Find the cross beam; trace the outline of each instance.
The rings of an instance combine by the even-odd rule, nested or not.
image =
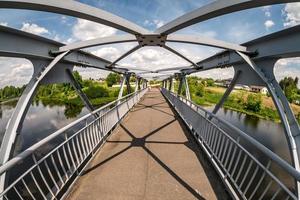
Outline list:
[[[257,51],[257,55],[251,58],[255,61],[258,60],[272,59],[276,59],[296,57],[300,57],[300,40],[300,25],[293,27],[259,38],[243,44],[243,46],[246,46],[248,50],[253,52]],[[181,71],[189,74],[211,69],[216,68],[229,67],[237,64],[245,62],[239,55],[234,52],[230,51],[224,51],[201,61],[196,64],[200,67],[197,69],[185,69]]]
[[[129,21],[122,18],[100,9],[75,1],[69,1],[53,0],[49,1],[41,0],[0,0],[0,8],[26,9],[50,12],[76,17],[92,21],[106,25],[132,34],[144,34],[149,32],[149,31]]]
[[[295,2],[299,2],[299,0],[218,0],[214,2],[199,8],[193,11],[183,15],[175,19],[159,28],[154,32],[166,35],[195,24],[204,21],[223,15],[243,10],[257,7],[270,5],[275,4]]]

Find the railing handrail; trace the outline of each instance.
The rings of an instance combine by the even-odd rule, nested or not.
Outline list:
[[[45,138],[29,147],[2,165],[0,167],[0,175],[1,175],[32,154],[38,149],[42,146],[51,141],[63,133],[67,130],[73,127],[79,123],[83,121],[100,111],[110,106],[127,98],[131,96],[135,95],[148,88],[144,88],[142,89],[137,91],[126,95],[120,99],[115,100],[83,116],[67,125],[63,127],[51,134],[46,137]]]
[[[244,132],[228,122],[227,121],[220,118],[214,114],[207,110],[201,107],[190,100],[189,100],[184,97],[180,96],[183,100],[184,99],[192,104],[207,114],[208,116],[212,117],[222,123],[228,127],[232,129],[239,135],[244,138],[247,142],[249,142],[257,148],[263,153],[267,156],[282,168],[288,173],[294,177],[297,181],[300,181],[300,172],[298,171],[288,163],[276,154],[259,142]],[[163,88],[163,90],[165,90],[169,92],[174,96],[178,98],[176,94]]]

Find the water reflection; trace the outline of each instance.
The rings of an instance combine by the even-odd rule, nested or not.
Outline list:
[[[42,101],[34,101],[30,107],[27,114],[22,127],[21,134],[18,136],[15,154],[27,148],[33,144],[41,140],[50,134],[70,123],[80,117],[88,113],[87,109],[82,106],[78,106],[74,104],[59,105],[54,102]],[[0,122],[0,136],[1,142],[5,131],[5,129],[9,119],[13,112],[16,105],[16,101],[0,105],[0,111],[1,115]]]

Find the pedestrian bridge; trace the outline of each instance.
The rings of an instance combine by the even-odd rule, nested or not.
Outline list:
[[[103,199],[245,199],[297,199],[294,189],[286,186],[284,181],[272,173],[271,167],[279,167],[292,177],[298,177],[298,172],[274,153],[240,130],[188,100],[178,96],[164,88],[145,88],[111,103],[81,118],[47,137],[12,159],[0,168],[0,173],[13,173],[16,168],[24,165],[24,172],[15,180],[9,183],[1,195],[5,199],[58,199],[63,198],[72,200]],[[254,146],[257,157],[247,150],[248,145]],[[45,146],[49,146],[48,151],[44,152]],[[27,163],[31,163],[27,168]]]
[[[32,63],[34,72],[21,97],[7,125],[0,150],[0,198],[5,200],[52,199],[176,199],[299,199],[300,183],[300,128],[287,99],[277,81],[274,74],[274,66],[279,59],[300,57],[300,24],[242,44],[236,44],[196,35],[186,35],[173,33],[192,25],[231,13],[259,7],[283,3],[298,2],[297,0],[217,0],[175,19],[153,31],[147,30],[132,22],[97,8],[75,1],[45,0],[0,0],[0,9],[24,9],[56,13],[96,22],[120,30],[122,34],[66,44],[8,27],[0,25],[0,56],[24,58]],[[238,128],[216,115],[236,84],[263,86],[267,88],[280,117],[288,145],[291,161],[289,163]],[[71,84],[86,107],[89,113],[48,136],[17,155],[14,152],[24,119],[39,86],[54,83],[66,83]],[[202,71],[230,67],[234,68],[234,75],[230,84],[223,96],[212,112],[208,111],[192,102],[188,82],[186,76]],[[90,102],[72,73],[74,66],[104,70],[121,74],[122,79],[117,100],[97,109]],[[155,69],[145,69],[138,66],[122,67],[118,62],[137,50],[146,46],[163,48],[188,62],[191,66],[185,66]],[[207,46],[223,50],[218,53],[198,62],[193,61],[170,46],[169,42]],[[113,61],[109,61],[83,50],[87,48],[129,42],[137,45]],[[148,82],[154,79],[161,82],[160,88],[150,88]],[[135,90],[131,91],[130,76],[136,77]],[[175,94],[174,79],[179,81],[178,89]],[[122,96],[125,85],[128,95]]]

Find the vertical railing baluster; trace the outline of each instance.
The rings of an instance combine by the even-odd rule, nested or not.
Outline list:
[[[240,190],[241,189],[243,185],[245,180],[246,180],[246,178],[248,175],[250,169],[251,169],[253,162],[252,158],[250,162],[248,165],[248,167],[245,173],[243,174],[243,178],[240,184],[239,185]]]
[[[43,198],[46,200],[47,198],[46,196],[42,190],[39,183],[37,181],[33,173],[32,172],[31,170],[30,175],[32,177],[33,181],[38,189]],[[51,189],[49,188],[48,187],[43,178],[42,178],[46,186],[50,193],[53,197],[53,199],[56,199]]]
[[[59,170],[54,159],[53,154],[51,154],[50,157],[51,160],[56,172],[58,176],[60,181],[61,181],[62,185],[64,185],[64,182]]]
[[[73,168],[74,170],[72,171],[76,171],[77,169],[77,167],[74,161],[74,159],[70,146],[69,141],[70,143],[70,141],[67,136],[67,134],[65,134],[65,139],[67,142],[66,143],[68,152],[71,159],[72,165],[73,163]]]
[[[239,170],[237,175],[235,179],[235,182],[237,182],[240,176],[242,171],[244,168],[245,163],[248,157],[245,153],[243,160],[242,159],[242,164],[239,168]]]
[[[262,200],[271,186],[272,184],[272,180],[268,183],[267,187],[266,187],[261,195],[258,200]]]
[[[80,157],[79,159],[78,153],[76,149],[76,147],[74,143],[74,136],[73,138],[68,141],[72,144],[72,145],[75,158],[76,162],[77,162],[77,166],[80,166],[81,162]]]
[[[62,160],[61,156],[59,152],[59,149],[57,149],[56,153],[58,157],[59,162],[62,168],[65,178],[66,176],[66,180],[67,180],[69,176],[68,175],[67,170],[66,170]]]
[[[85,145],[83,137],[84,139],[84,130],[81,130],[80,134],[79,135],[80,139],[80,143],[83,151],[84,156],[84,160],[86,158],[87,154],[87,147]]]
[[[229,140],[230,145],[229,143],[229,149],[225,159],[224,168],[226,168],[230,157],[230,155],[233,155],[231,154],[232,150],[233,145],[234,146],[233,142]]]
[[[69,161],[66,151],[65,144],[63,145],[62,146],[64,157],[68,167],[68,171],[72,172],[72,168]]]
[[[25,200],[24,199],[19,192],[15,186],[13,188],[14,190],[21,200]]]
[[[29,188],[28,187],[24,179],[22,178],[21,180],[26,189],[33,200],[35,200],[36,199]]]
[[[249,198],[247,199],[251,200],[254,196],[256,193],[256,192],[260,186],[266,175],[266,171],[264,170],[263,169],[263,173],[258,182],[256,182],[256,185]],[[266,168],[268,170],[271,164],[271,160],[270,162],[269,160]]]
[[[82,150],[79,143],[79,138],[78,140],[79,136],[78,133],[75,138],[77,140],[75,142],[78,150],[79,152],[80,162],[83,162],[84,159],[82,154]]]
[[[53,175],[49,167],[47,160],[45,159],[43,162],[46,167],[46,169],[50,177],[54,184],[57,189],[58,192],[60,188],[57,183],[54,177],[53,176]]]
[[[45,178],[44,174],[43,174],[39,164],[38,163],[36,158],[34,154],[32,154],[32,157],[34,162],[37,166],[37,169],[45,185],[52,196],[52,197],[56,197],[55,196],[53,192],[46,179]],[[31,174],[31,176],[38,187],[39,187],[39,185],[36,180],[32,172],[30,172]]]
[[[257,173],[259,169],[259,167],[257,164],[254,172],[251,176],[250,180],[249,180],[247,185],[244,191],[244,195],[246,196],[246,194],[248,191],[248,190],[250,187],[253,181],[256,176]]]
[[[220,160],[223,166],[225,165],[223,165],[224,163],[225,155],[226,155],[228,147],[229,140],[225,135],[225,140],[226,140],[224,149]]]
[[[237,159],[236,159],[234,167],[231,173],[230,172],[232,179],[234,175],[236,170],[239,163],[242,152],[243,151],[239,149],[239,151]]]

